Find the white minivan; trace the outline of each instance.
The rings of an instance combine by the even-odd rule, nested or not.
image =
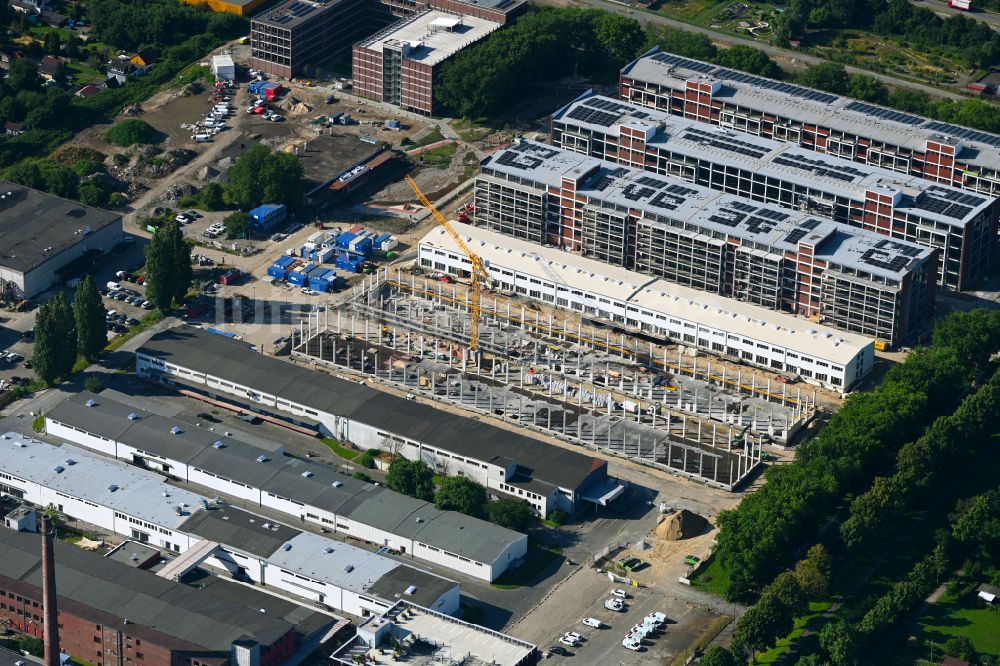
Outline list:
[[[113,291],[120,290],[122,286],[118,283],[113,281],[109,281],[106,286],[109,291]]]

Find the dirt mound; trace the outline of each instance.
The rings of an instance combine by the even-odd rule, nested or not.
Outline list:
[[[704,517],[684,509],[663,520],[655,531],[656,535],[664,540],[674,541],[692,538],[701,534],[707,523]]]

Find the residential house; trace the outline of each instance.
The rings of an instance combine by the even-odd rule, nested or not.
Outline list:
[[[62,84],[66,62],[65,58],[49,55],[45,55],[42,59],[39,66],[38,72],[45,81],[53,81]]]
[[[159,53],[156,49],[148,48],[139,51],[129,60],[144,72],[148,71],[159,58]]]
[[[128,79],[145,73],[145,69],[141,69],[127,57],[121,56],[116,60],[112,61],[107,70],[107,79],[114,79],[119,84],[124,84]]]
[[[4,129],[6,134],[10,136],[18,136],[24,132],[26,128],[24,123],[19,123],[11,121],[6,121],[4,124]]]
[[[44,11],[47,11],[50,7],[48,0],[11,0],[10,5],[13,10],[24,14],[33,15],[37,15]]]
[[[82,98],[88,98],[99,93],[103,88],[97,83],[89,83],[76,91],[75,95]]]

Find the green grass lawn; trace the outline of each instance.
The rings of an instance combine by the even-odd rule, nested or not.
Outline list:
[[[443,140],[444,137],[439,128],[435,125],[426,135],[419,139],[413,141],[410,145],[406,146],[407,149],[413,149],[425,146]]]
[[[716,557],[711,557],[707,562],[692,578],[692,584],[697,587],[705,591],[725,599],[725,593],[729,585],[729,581],[728,574],[722,569],[721,565]]]
[[[929,608],[918,620],[912,631],[917,639],[911,647],[900,651],[894,660],[893,664],[913,664],[916,660],[928,658],[930,641],[939,647],[950,638],[958,636],[969,637],[979,654],[988,654],[994,657],[1000,657],[1000,611],[990,609],[976,599],[974,591],[959,599],[947,594]]]
[[[431,167],[446,168],[450,165],[457,151],[457,146],[454,144],[449,144],[426,151],[417,157],[418,161],[422,158],[422,165]]]
[[[61,42],[64,44],[69,41],[69,38],[74,32],[66,28],[56,28],[48,26],[43,26],[35,25],[28,28],[28,34],[35,38],[42,39],[49,33],[54,32],[58,33]]]
[[[760,665],[778,664],[792,645],[808,630],[817,631],[822,623],[822,614],[830,608],[831,603],[827,601],[809,602],[809,611],[802,616],[795,618],[793,631],[785,637],[778,640],[775,648],[756,655],[756,663]]]
[[[362,452],[346,448],[332,438],[323,438],[322,442],[339,456],[349,461],[352,461],[362,453]]]
[[[74,83],[82,87],[84,85],[95,79],[100,81],[106,77],[97,70],[91,68],[83,61],[77,60],[67,64],[66,69],[67,73],[75,75]]]
[[[493,128],[464,119],[455,119],[450,124],[451,128],[466,142],[471,143],[482,140],[493,132]]]

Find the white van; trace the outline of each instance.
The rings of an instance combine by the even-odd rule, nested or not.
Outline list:
[[[107,289],[113,291],[120,290],[121,288],[120,284],[116,282],[112,281],[108,281],[106,285]]]
[[[212,137],[208,134],[201,133],[203,134],[196,134],[191,137],[198,143],[210,142]]]

